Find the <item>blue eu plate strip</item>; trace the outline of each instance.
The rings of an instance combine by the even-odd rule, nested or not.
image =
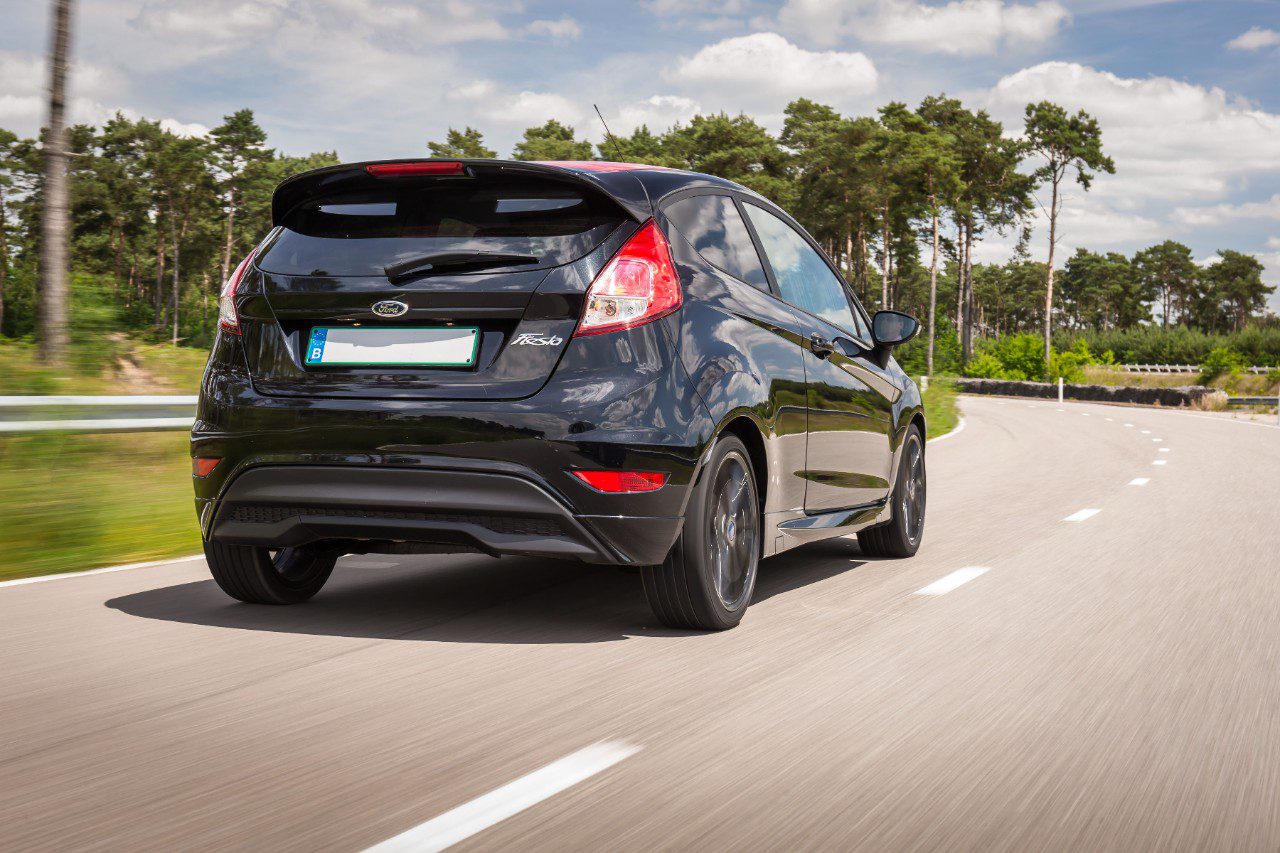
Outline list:
[[[323,359],[323,355],[327,336],[327,328],[314,328],[311,335],[306,360],[307,364],[321,363]]]

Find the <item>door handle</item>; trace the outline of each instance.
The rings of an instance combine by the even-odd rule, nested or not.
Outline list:
[[[812,352],[822,358],[826,358],[835,352],[836,347],[834,342],[825,338],[814,332],[810,337],[810,348]]]

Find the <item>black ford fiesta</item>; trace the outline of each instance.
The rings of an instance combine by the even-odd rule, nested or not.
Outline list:
[[[341,555],[350,553],[531,555],[637,567],[655,615],[672,628],[723,629],[737,625],[752,597],[760,559],[815,540],[855,533],[864,554],[912,556],[921,542],[925,508],[924,421],[919,392],[890,354],[919,330],[915,318],[886,310],[869,319],[820,248],[785,212],[745,187],[703,174],[617,163],[412,160],[345,165],[308,172],[281,183],[273,196],[273,230],[229,278],[220,300],[220,330],[204,376],[192,444],[196,504],[211,572],[224,592],[247,603],[300,603],[320,591]]]

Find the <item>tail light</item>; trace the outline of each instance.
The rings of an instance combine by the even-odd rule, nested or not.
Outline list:
[[[609,262],[593,282],[587,294],[584,313],[574,336],[590,335],[632,328],[652,321],[678,310],[682,303],[682,294],[677,274],[671,259],[667,241],[653,220],[649,220],[628,241]]]
[[[219,326],[222,330],[231,334],[240,335],[240,328],[239,319],[235,304],[236,290],[253,258],[254,252],[250,252],[239,264],[224,284],[218,299]]]
[[[587,471],[578,470],[571,472],[580,480],[599,492],[610,493],[632,493],[656,491],[665,484],[668,474],[661,472],[617,471],[605,470]]]

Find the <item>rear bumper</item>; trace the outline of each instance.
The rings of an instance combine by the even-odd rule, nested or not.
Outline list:
[[[225,486],[219,499],[203,506],[208,538],[225,542],[274,548],[299,546],[326,540],[404,542],[471,548],[494,555],[513,554],[575,559],[592,563],[648,565],[662,562],[679,532],[682,518],[662,516],[595,516],[578,514],[567,503],[531,479],[512,474],[458,470],[336,465],[263,465],[242,470]]]

